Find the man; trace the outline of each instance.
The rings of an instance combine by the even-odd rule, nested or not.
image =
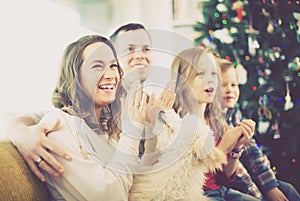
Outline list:
[[[66,152],[64,148],[58,146],[47,138],[46,134],[54,130],[59,129],[59,122],[56,122],[51,125],[45,125],[41,126],[37,124],[44,115],[44,113],[32,114],[25,116],[21,116],[17,117],[10,122],[7,128],[10,134],[9,138],[18,149],[22,156],[33,172],[41,181],[45,181],[45,178],[39,168],[40,168],[52,175],[58,177],[65,172],[62,166],[49,151],[51,151],[59,156],[64,158],[67,160],[71,160],[70,155]],[[145,81],[149,73],[149,69],[151,62],[151,53],[150,49],[151,43],[151,37],[142,24],[129,23],[119,28],[112,34],[111,38],[114,42],[122,64],[122,68],[125,74],[128,74],[132,72],[136,73],[141,82]]]
[[[131,83],[135,80],[140,80],[142,84],[149,75],[150,68],[151,62],[151,51],[150,49],[152,40],[150,35],[143,25],[136,23],[129,23],[118,28],[110,37],[111,41],[114,42],[116,49],[119,61],[124,72],[124,76],[123,80],[129,79]],[[143,156],[144,150],[144,145],[145,141],[146,140],[142,139],[140,144],[139,151],[139,157]],[[129,88],[129,86],[126,87]]]

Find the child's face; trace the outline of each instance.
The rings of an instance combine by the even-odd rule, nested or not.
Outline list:
[[[209,54],[204,54],[201,58],[199,62],[196,71],[197,69],[197,74],[189,83],[194,93],[197,100],[196,100],[198,104],[207,103],[212,103],[214,99],[215,95],[218,85],[219,80],[218,73],[217,65],[213,55]]]
[[[240,93],[238,83],[237,74],[234,68],[232,67],[233,68],[229,68],[227,71],[223,72],[221,76],[223,81],[223,85],[225,95],[224,99],[225,99],[226,108],[233,108],[237,102],[239,98]]]

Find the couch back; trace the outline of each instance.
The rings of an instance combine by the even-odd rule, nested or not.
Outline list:
[[[4,140],[0,140],[0,201],[50,201],[50,197],[45,183],[41,182],[30,170],[15,147],[13,146],[11,142]]]

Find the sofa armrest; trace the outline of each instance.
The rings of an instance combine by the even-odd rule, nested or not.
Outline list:
[[[0,190],[1,200],[12,201],[50,201],[50,195],[47,189],[46,184],[37,179],[37,178],[30,170],[21,156],[17,150],[10,141],[0,140]]]

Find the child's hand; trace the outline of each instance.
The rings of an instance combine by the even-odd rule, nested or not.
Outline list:
[[[246,143],[252,138],[254,134],[255,128],[256,123],[253,120],[249,119],[244,119],[239,125],[239,127],[241,127],[243,131],[243,133],[241,137],[239,138],[235,147],[235,148],[240,149],[241,146]]]
[[[286,197],[282,191],[276,187],[266,192],[266,199],[269,201],[288,201],[288,197],[287,199]]]
[[[243,129],[241,126],[235,127],[230,126],[230,127],[227,128],[223,134],[219,144],[216,146],[220,149],[225,153],[229,153],[236,145],[239,139],[242,137],[243,133]]]

